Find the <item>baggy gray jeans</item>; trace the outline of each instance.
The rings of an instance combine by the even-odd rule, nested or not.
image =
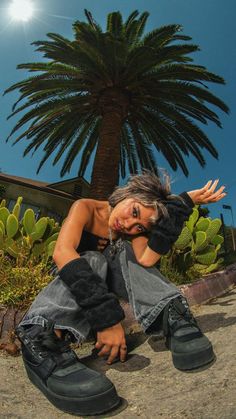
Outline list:
[[[130,242],[124,241],[121,249],[112,258],[109,251],[110,245],[105,249],[103,253],[96,251],[89,251],[81,253],[81,257],[85,258],[89,263],[92,269],[102,277],[107,284],[109,289],[122,299],[128,300],[132,307],[135,317],[145,332],[155,322],[163,309],[170,300],[181,294],[178,288],[164,277],[156,267],[146,268],[137,263]],[[49,319],[53,321],[56,329],[62,329],[70,331],[78,342],[85,340],[90,334],[91,328],[86,319],[81,308],[78,305],[73,295],[60,278],[57,273],[55,279],[39,293],[35,300],[21,322],[21,326],[33,324],[45,325]]]

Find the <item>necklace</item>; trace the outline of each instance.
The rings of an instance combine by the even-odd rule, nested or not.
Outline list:
[[[109,254],[111,257],[112,259],[117,253],[119,254],[124,248],[124,243],[122,237],[119,237],[118,240],[114,241],[112,235],[112,231],[109,226]]]
[[[112,230],[109,226],[109,224],[108,225],[108,232],[109,242],[110,246],[114,246],[114,242],[112,236]],[[112,208],[109,204],[108,206],[108,211],[109,217],[110,219],[111,211],[112,213]],[[108,224],[109,223],[109,219],[108,220]]]
[[[109,245],[110,245],[109,248],[109,255],[113,258],[116,252],[114,240],[113,242],[112,231],[112,230],[109,226],[108,224],[108,229]],[[110,216],[110,215],[112,211],[112,208],[109,204],[108,208],[109,218]],[[108,218],[108,223],[109,221],[109,220]]]
[[[109,242],[111,246],[114,246],[114,242],[112,236],[112,231],[110,227],[108,228],[109,236]]]

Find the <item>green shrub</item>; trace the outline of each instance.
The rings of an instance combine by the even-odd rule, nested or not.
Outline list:
[[[26,266],[22,267],[14,266],[14,262],[8,257],[2,256],[0,260],[1,265],[0,268],[0,304],[21,308],[27,308],[35,298],[39,291],[47,285],[51,281],[52,277],[49,275],[47,267],[42,262],[36,265],[30,264],[27,268]]]

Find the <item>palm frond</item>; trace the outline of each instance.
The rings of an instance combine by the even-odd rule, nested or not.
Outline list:
[[[99,32],[102,32],[102,30],[100,26],[94,19],[91,12],[86,9],[84,9],[84,12],[88,22],[93,29]]]
[[[129,132],[129,128],[128,128],[127,124],[124,124],[122,128],[121,143],[122,160],[121,161],[121,172],[123,179],[126,175],[126,163],[127,161],[128,168],[130,173],[134,174],[138,172],[138,158],[137,151],[135,145],[135,140]]]
[[[125,29],[126,30],[127,30],[134,20],[138,17],[139,13],[138,10],[134,10],[128,17],[124,25]]]
[[[77,137],[74,141],[69,150],[65,159],[60,173],[62,177],[68,172],[70,171],[72,164],[74,160],[79,153],[83,146],[87,138],[90,134],[92,130],[96,123],[92,117],[93,116],[89,116],[86,123],[82,126],[80,131]]]
[[[143,39],[143,45],[151,47],[160,48],[166,45],[170,42],[171,42],[176,33],[176,32],[180,32],[182,30],[182,26],[180,25],[172,24],[174,25],[168,25],[157,28],[145,35]],[[182,40],[181,35],[178,35],[180,40]]]
[[[91,133],[84,148],[82,153],[80,167],[79,166],[78,176],[84,176],[86,170],[90,161],[93,152],[97,144],[99,139],[100,122],[99,118],[95,124]]]
[[[123,33],[123,23],[122,16],[120,12],[111,12],[113,13],[109,13],[107,17],[107,32],[110,32],[113,36],[115,38],[121,38]]]

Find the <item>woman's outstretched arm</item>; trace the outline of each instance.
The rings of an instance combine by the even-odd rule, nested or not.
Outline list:
[[[175,212],[174,204],[170,202],[171,212],[169,208],[170,219],[164,220],[165,227],[161,234],[161,227],[158,227],[158,220],[151,233],[152,239],[145,237],[132,237],[132,243],[133,249],[137,260],[140,264],[146,267],[150,267],[156,264],[163,254],[167,253],[168,250],[177,239],[175,228],[175,222],[179,223],[178,228],[181,233],[181,226],[190,213],[186,207],[186,214],[182,212],[179,202],[176,208],[177,214],[174,214],[174,219],[171,215],[171,213]],[[209,181],[201,188],[187,192],[187,195],[191,198],[190,203],[192,200],[192,206],[199,204],[207,204],[217,202],[223,198],[226,194],[224,191],[225,187],[223,186],[217,189],[217,186],[219,181],[218,179],[213,182],[212,180]],[[186,201],[187,206],[191,209],[191,205]],[[154,230],[156,231],[156,236],[154,231]]]

